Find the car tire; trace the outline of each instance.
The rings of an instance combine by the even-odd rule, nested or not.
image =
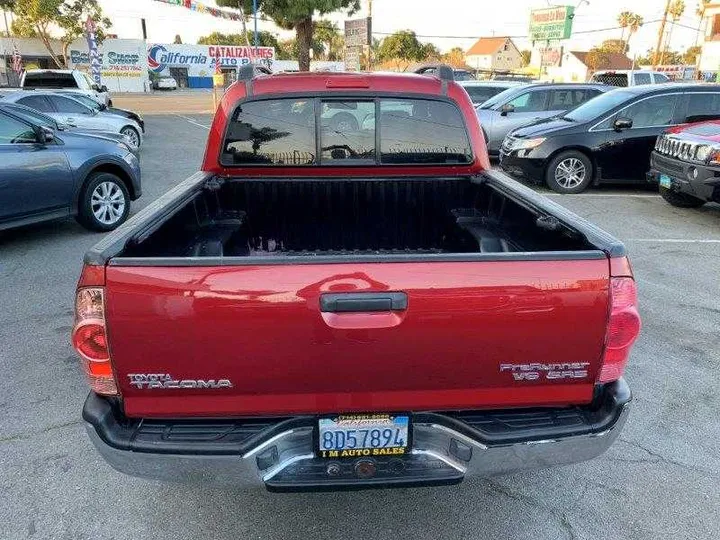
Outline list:
[[[128,125],[123,127],[119,132],[127,139],[129,144],[133,145],[134,147],[139,148],[141,144],[141,139],[138,130],[133,127]]]
[[[330,122],[330,126],[332,130],[341,132],[352,131],[357,131],[359,128],[358,123],[354,116],[350,114],[346,113],[338,113],[332,117]]]
[[[574,194],[584,192],[592,181],[594,172],[593,166],[589,158],[581,152],[573,150],[560,153],[551,160],[546,169],[545,176],[546,183],[549,188],[556,192],[564,194]]]
[[[663,199],[671,205],[680,208],[698,208],[704,205],[706,201],[684,193],[674,191],[665,187],[661,186],[659,188],[659,192]]]
[[[123,181],[117,176],[111,173],[97,172],[89,176],[80,194],[78,212],[76,219],[81,225],[89,230],[103,232],[114,230],[127,219],[130,209],[130,198],[129,193]]]

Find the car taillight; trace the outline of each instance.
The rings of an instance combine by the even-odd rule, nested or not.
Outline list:
[[[640,317],[638,311],[637,291],[635,281],[629,277],[612,277],[611,281],[610,294],[610,313],[607,331],[606,330],[605,346],[601,368],[598,379],[599,382],[613,382],[622,376],[632,346],[639,334],[641,326]]]
[[[86,287],[78,289],[76,296],[75,311],[75,323],[72,333],[72,342],[73,346],[80,356],[89,383],[93,391],[99,394],[114,395],[118,393],[111,362],[107,339],[105,316],[104,287]]]

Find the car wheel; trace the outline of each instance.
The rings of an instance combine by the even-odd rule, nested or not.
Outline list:
[[[330,123],[330,126],[332,130],[340,132],[357,131],[359,126],[357,120],[351,115],[347,113],[340,113],[333,116]]]
[[[128,143],[138,149],[140,145],[140,136],[137,130],[131,126],[125,126],[120,130],[120,134],[124,136]]]
[[[546,170],[546,184],[554,191],[565,194],[581,193],[587,189],[591,182],[593,177],[593,166],[587,156],[580,152],[576,151],[567,151],[559,154],[550,162]]]
[[[683,208],[697,208],[703,206],[706,202],[706,201],[684,193],[674,191],[660,185],[659,190],[660,194],[664,200],[674,207]]]
[[[115,229],[127,219],[130,208],[130,199],[128,191],[121,179],[113,173],[93,173],[88,179],[80,196],[77,221],[86,228],[95,231],[109,231]]]

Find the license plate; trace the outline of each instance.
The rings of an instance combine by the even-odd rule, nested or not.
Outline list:
[[[409,416],[405,415],[377,414],[359,414],[355,415],[339,415],[334,417],[318,419],[318,454],[322,457],[332,458],[374,456],[399,455],[405,454],[409,446]]]
[[[660,173],[659,178],[659,184],[664,187],[667,188],[671,188],[672,184],[672,179],[668,176]]]

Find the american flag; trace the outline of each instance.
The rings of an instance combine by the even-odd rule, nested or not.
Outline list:
[[[19,76],[21,73],[23,68],[21,55],[18,49],[16,44],[13,43],[12,67],[13,71],[15,71]]]

